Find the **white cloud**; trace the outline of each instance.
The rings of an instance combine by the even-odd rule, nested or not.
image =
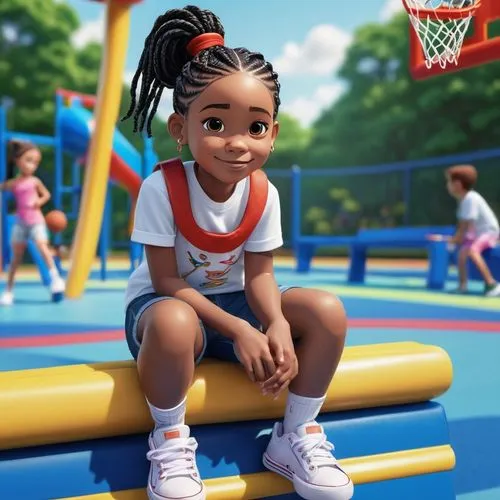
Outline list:
[[[380,13],[380,19],[383,21],[387,21],[392,18],[393,15],[404,10],[403,0],[385,0],[385,2]]]
[[[302,74],[329,75],[341,65],[344,59],[346,50],[352,39],[351,35],[335,26],[326,24],[313,27],[306,36],[305,40],[301,43],[293,42],[287,42],[284,47],[282,53],[273,63],[277,71],[280,75],[285,74]]]
[[[103,12],[98,18],[85,22],[81,26],[72,36],[72,42],[77,48],[81,48],[92,42],[102,43],[104,39],[105,29],[105,18]]]
[[[332,105],[342,94],[344,90],[344,86],[340,83],[320,85],[311,96],[299,97],[288,103],[284,103],[281,109],[292,116],[299,120],[303,126],[309,126],[318,118],[322,111]]]

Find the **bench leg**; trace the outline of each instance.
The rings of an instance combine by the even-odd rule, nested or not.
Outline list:
[[[315,252],[315,245],[309,244],[298,244],[296,251],[296,258],[297,262],[296,269],[297,272],[305,273],[310,271],[310,266],[312,258]]]
[[[443,290],[448,276],[449,259],[450,259],[446,241],[438,241],[436,242],[432,242],[429,246],[429,264],[427,280],[427,289],[439,290]]]
[[[350,264],[348,276],[348,283],[364,283],[365,279],[366,267],[366,261],[367,257],[366,252],[366,248],[359,246],[352,246],[350,254]]]

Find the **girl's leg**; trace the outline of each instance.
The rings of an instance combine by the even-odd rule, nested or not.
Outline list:
[[[469,246],[462,246],[459,251],[457,264],[459,276],[459,288],[462,292],[467,290],[468,275],[467,277],[467,261],[469,253]]]
[[[24,255],[26,247],[26,243],[22,242],[14,243],[12,247],[12,259],[11,264],[9,268],[7,280],[7,292],[12,292],[15,280],[15,276],[17,271],[23,260]]]
[[[193,309],[186,303],[173,299],[153,303],[142,315],[138,323],[137,337],[141,345],[137,362],[140,384],[148,402],[157,407],[164,409],[173,408],[183,401],[192,382],[195,364],[195,360],[202,352],[204,340],[198,317]]]
[[[282,296],[282,310],[291,327],[293,334],[299,341],[296,349],[299,371],[297,376],[290,384],[283,424],[275,424],[271,440],[264,456],[264,464],[270,469],[292,480],[298,494],[305,498],[324,498],[330,500],[350,500],[353,494],[353,484],[348,475],[341,469],[332,453],[333,445],[328,442],[321,426],[315,422],[325,399],[326,393],[342,355],[346,336],[347,322],[343,305],[336,297],[323,291],[309,289],[295,288],[284,292]],[[294,476],[286,472],[290,470],[295,471]]]
[[[186,498],[200,500],[205,499],[205,491],[196,466],[195,455],[197,444],[184,422],[187,391],[192,382],[196,360],[202,352],[204,345],[204,338],[197,315],[191,307],[183,302],[173,299],[166,299],[151,305],[142,314],[138,323],[137,339],[141,345],[137,361],[137,365],[140,384],[148,403],[155,425],[154,431],[150,434],[148,458],[151,462],[151,471],[148,482],[148,497],[154,500],[166,500]]]
[[[486,285],[490,287],[496,284],[496,281],[492,275],[491,272],[482,255],[481,252],[474,251],[471,247],[469,252],[469,256],[471,260],[475,265],[480,273]]]
[[[497,234],[484,234],[480,236],[470,245],[469,256],[479,271],[485,283],[485,293],[494,295],[495,296],[500,293],[500,288],[497,283],[482,255],[484,251],[495,246],[497,239]],[[496,292],[493,290],[497,289]]]
[[[7,279],[7,283],[6,288],[4,292],[0,297],[0,306],[8,306],[12,305],[14,300],[13,291],[16,273],[19,267],[22,262],[26,247],[26,243],[22,242],[13,242],[12,247],[12,260],[9,269]]]
[[[37,240],[36,245],[41,254],[43,259],[47,266],[50,271],[55,270],[57,273],[57,270],[53,256],[53,255],[49,247],[48,241],[44,240]]]
[[[52,294],[60,293],[64,292],[65,287],[65,283],[63,279],[60,275],[55,263],[52,253],[49,247],[48,241],[45,239],[36,239],[35,241],[38,249],[42,256],[42,257],[48,268],[51,280],[51,284],[50,286]]]
[[[299,368],[299,373],[289,386],[290,393],[310,400],[308,411],[296,412],[295,408],[285,416],[285,431],[292,431],[298,425],[314,420],[318,414],[328,388],[339,363],[344,348],[347,326],[347,320],[342,303],[334,296],[323,291],[310,289],[296,288],[286,291],[282,296],[282,307],[283,313],[290,325],[294,336],[298,337],[299,341],[296,350]]]

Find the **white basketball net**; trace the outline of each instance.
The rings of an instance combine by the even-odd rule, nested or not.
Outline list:
[[[430,12],[426,15],[421,12],[422,8],[429,12],[436,9],[452,9],[472,7],[476,0],[403,0],[414,12],[409,13],[410,21],[418,36],[425,56],[425,62],[428,69],[438,63],[443,69],[449,64],[457,64],[461,48],[473,14],[457,19],[443,18],[441,13],[438,19],[436,14]]]

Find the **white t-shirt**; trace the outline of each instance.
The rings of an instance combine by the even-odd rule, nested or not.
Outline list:
[[[131,240],[143,244],[164,247],[175,247],[179,275],[184,278],[189,285],[205,295],[240,291],[244,289],[244,252],[261,252],[270,251],[283,246],[279,197],[277,189],[269,182],[268,199],[261,219],[246,242],[231,252],[216,254],[200,250],[187,241],[176,228],[165,182],[161,171],[157,171],[145,179],[141,187],[136,207],[134,225]],[[236,229],[242,220],[248,199],[250,183],[248,177],[237,184],[233,193],[228,200],[222,203],[216,202],[207,196],[198,182],[194,169],[194,162],[185,162],[185,167],[194,219],[201,228],[211,232],[227,233]],[[129,278],[125,300],[127,306],[134,298],[154,291],[146,257]]]
[[[478,192],[471,190],[464,197],[460,202],[458,208],[457,216],[459,220],[472,221],[473,228],[472,231],[474,236],[477,237],[487,233],[499,233],[499,222],[493,211],[486,201]]]

